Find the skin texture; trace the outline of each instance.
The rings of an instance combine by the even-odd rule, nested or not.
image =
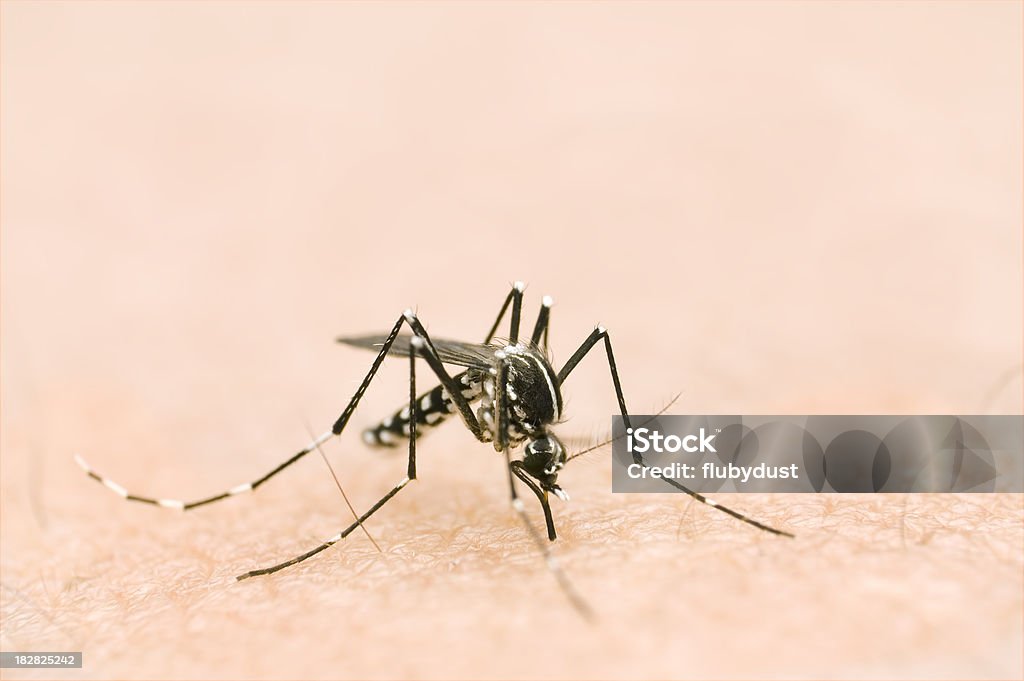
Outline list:
[[[0,194],[0,649],[85,651],[83,670],[3,670],[3,678],[1021,678],[1024,539],[1021,495],[730,495],[719,501],[798,536],[770,537],[680,495],[612,495],[607,449],[571,462],[558,479],[573,500],[554,503],[558,560],[596,616],[588,623],[570,605],[509,505],[502,459],[452,422],[421,440],[418,478],[366,525],[381,551],[362,533],[279,576],[235,582],[234,575],[291,557],[339,531],[352,517],[317,453],[256,492],[185,514],[126,503],[81,474],[73,452],[137,494],[194,499],[258,478],[334,421],[368,369],[372,354],[332,344],[334,336],[384,332],[411,305],[434,336],[482,340],[513,280],[528,282],[524,324],[531,326],[542,293],[555,296],[550,337],[557,365],[600,323],[610,330],[630,411],[650,414],[682,391],[673,413],[1021,413],[1021,13],[1019,3],[583,4],[124,4],[2,3]],[[387,362],[343,435],[324,448],[355,508],[366,509],[405,475],[404,454],[364,447],[358,431],[400,407],[407,392],[407,362]],[[567,420],[556,431],[575,450],[605,435],[616,403],[600,353],[586,358],[565,386]],[[527,509],[539,530],[541,509],[525,494]]]

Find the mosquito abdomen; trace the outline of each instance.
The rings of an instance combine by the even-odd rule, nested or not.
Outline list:
[[[408,439],[410,432],[410,410],[408,404],[373,427],[365,429],[362,436],[365,443],[371,446],[394,447]],[[421,435],[429,429],[439,424],[456,411],[456,406],[440,384],[417,398],[417,434]],[[458,384],[464,386],[463,395],[469,402],[480,398],[480,383],[467,371],[453,377]]]

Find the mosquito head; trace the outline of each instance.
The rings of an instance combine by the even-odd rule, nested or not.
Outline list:
[[[541,437],[531,440],[525,447],[523,463],[523,469],[537,480],[543,490],[553,493],[561,499],[565,500],[569,498],[557,484],[557,477],[567,458],[566,449],[559,439],[550,433],[545,433]]]

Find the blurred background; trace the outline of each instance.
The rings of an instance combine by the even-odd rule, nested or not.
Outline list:
[[[382,560],[363,536],[316,566],[254,586],[234,586],[231,575],[308,549],[349,516],[316,456],[254,495],[182,517],[125,504],[80,474],[72,452],[138,493],[196,499],[261,475],[336,418],[369,366],[371,355],[333,344],[335,335],[382,331],[412,305],[435,336],[480,340],[514,279],[527,282],[527,320],[545,293],[555,297],[551,344],[564,362],[597,322],[610,329],[630,410],[653,412],[681,391],[674,413],[1021,413],[1022,290],[1021,5],[1015,2],[758,3],[120,3],[6,2],[1,5],[0,366],[3,650],[86,650],[85,677],[616,677],[1012,677],[1020,675],[1020,499],[927,500],[929,512],[914,515],[914,500],[735,497],[730,503],[803,534],[804,544],[782,546],[672,497],[611,498],[606,453],[562,478],[575,501],[560,509],[566,560],[596,609],[616,612],[595,629],[576,621],[508,509],[499,461],[456,425],[423,440],[419,482],[382,513],[375,536],[390,557]],[[616,406],[604,362],[595,355],[567,383],[565,437],[601,437]],[[352,431],[328,451],[358,506],[365,508],[402,476],[402,459],[366,450]],[[400,406],[406,379],[401,363],[382,372],[353,421],[354,432]],[[749,648],[724,658],[714,652],[760,621]],[[824,596],[831,571],[850,571],[847,594]],[[627,624],[642,640],[627,654],[610,643]],[[879,627],[872,657],[850,641]],[[988,527],[981,550],[962,529]],[[647,575],[643,594],[629,576]]]

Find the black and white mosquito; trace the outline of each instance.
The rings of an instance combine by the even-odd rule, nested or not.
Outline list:
[[[404,442],[409,450],[406,476],[347,528],[299,556],[272,566],[251,570],[238,576],[238,580],[274,573],[314,556],[347,537],[416,478],[417,438],[455,413],[481,443],[489,443],[506,458],[511,503],[544,555],[548,565],[577,607],[584,608],[526,514],[515,484],[517,478],[535,495],[543,511],[549,541],[556,540],[556,530],[549,501],[550,494],[567,501],[568,496],[558,483],[559,472],[572,457],[551,428],[563,418],[562,386],[579,363],[599,343],[603,344],[618,408],[628,429],[630,422],[609,334],[602,326],[595,328],[558,372],[554,369],[548,350],[548,332],[552,300],[545,296],[529,339],[520,338],[523,283],[515,282],[482,344],[431,338],[412,309],[404,311],[387,334],[337,338],[339,343],[376,350],[377,355],[359,387],[333,426],[264,476],[221,493],[191,502],[138,496],[92,470],[80,456],[75,458],[87,474],[125,499],[184,511],[251,491],[343,432],[386,356],[409,357],[409,395],[407,405],[363,433],[363,440],[370,446],[394,447]],[[697,500],[768,533],[793,537],[790,533],[769,526],[715,502],[669,478],[663,480]],[[440,383],[421,395],[416,390],[416,358],[424,359]],[[494,336],[511,307],[508,339],[499,340]],[[452,376],[444,365],[461,366],[464,370]],[[525,442],[520,458],[513,458],[512,450]],[[635,462],[646,467],[640,454],[635,453]],[[412,334],[399,333],[407,325]]]

